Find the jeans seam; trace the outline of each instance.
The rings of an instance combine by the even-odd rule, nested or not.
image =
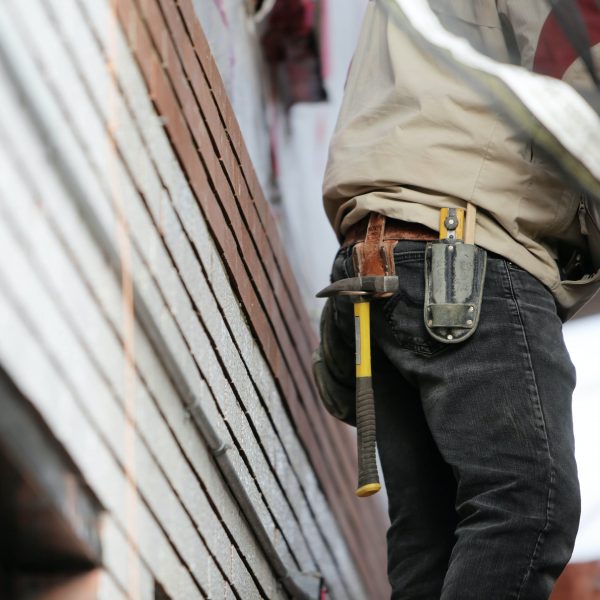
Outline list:
[[[536,558],[537,558],[545,540],[545,535],[550,526],[551,520],[551,510],[553,490],[555,479],[555,475],[552,457],[551,455],[544,413],[542,407],[534,369],[531,359],[531,353],[524,321],[522,313],[519,306],[510,270],[505,262],[505,269],[511,297],[513,301],[527,352],[528,362],[528,367],[532,375],[534,387],[535,398],[540,412],[543,434],[549,466],[549,471],[548,492],[546,502],[546,516],[544,525],[538,535],[531,557],[529,564],[521,582],[516,596],[516,600],[520,600],[521,595],[533,569]]]

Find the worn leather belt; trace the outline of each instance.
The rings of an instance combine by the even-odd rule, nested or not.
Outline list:
[[[382,240],[411,240],[434,241],[438,239],[439,235],[437,232],[423,225],[381,216],[385,221]],[[351,226],[345,234],[342,246],[347,247],[365,241],[369,222],[369,217],[367,216],[357,223]]]
[[[393,252],[395,246],[399,240],[416,240],[429,241],[438,239],[438,233],[422,225],[387,218],[379,213],[372,213],[350,228],[346,234],[343,243],[344,247],[353,246],[353,259],[355,272],[363,276],[380,276],[393,275],[395,271]]]

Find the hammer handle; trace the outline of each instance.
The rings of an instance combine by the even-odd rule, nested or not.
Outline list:
[[[358,469],[358,488],[355,494],[360,497],[370,496],[380,490],[380,486],[376,460],[376,421],[373,388],[371,377],[358,377],[356,381],[356,405],[357,427]]]
[[[355,494],[360,497],[369,496],[379,491],[380,487],[376,461],[376,429],[374,396],[372,382],[370,336],[370,304],[368,300],[358,299],[354,305],[356,344],[356,406],[357,428],[358,472],[358,488]]]

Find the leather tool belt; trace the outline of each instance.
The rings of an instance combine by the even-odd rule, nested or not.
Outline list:
[[[371,214],[349,228],[344,238],[343,247],[353,246],[353,261],[356,274],[362,276],[388,276],[396,274],[393,255],[394,247],[399,240],[433,241],[438,239],[438,233],[424,225],[388,218],[381,214],[372,212]]]

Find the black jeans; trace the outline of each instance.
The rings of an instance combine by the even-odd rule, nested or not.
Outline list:
[[[489,256],[480,326],[471,339],[452,347],[431,339],[423,324],[424,272],[424,242],[400,241],[394,254],[401,290],[389,299],[372,302],[373,375],[376,398],[378,446],[389,500],[388,573],[393,590],[392,598],[460,600],[545,600],[570,557],[579,523],[580,501],[573,440],[571,400],[576,375],[563,341],[561,324],[550,292],[528,273],[497,256]],[[336,297],[332,317],[348,348],[353,346],[353,324],[351,300]],[[333,280],[353,276],[350,249],[342,249],[334,261]]]

